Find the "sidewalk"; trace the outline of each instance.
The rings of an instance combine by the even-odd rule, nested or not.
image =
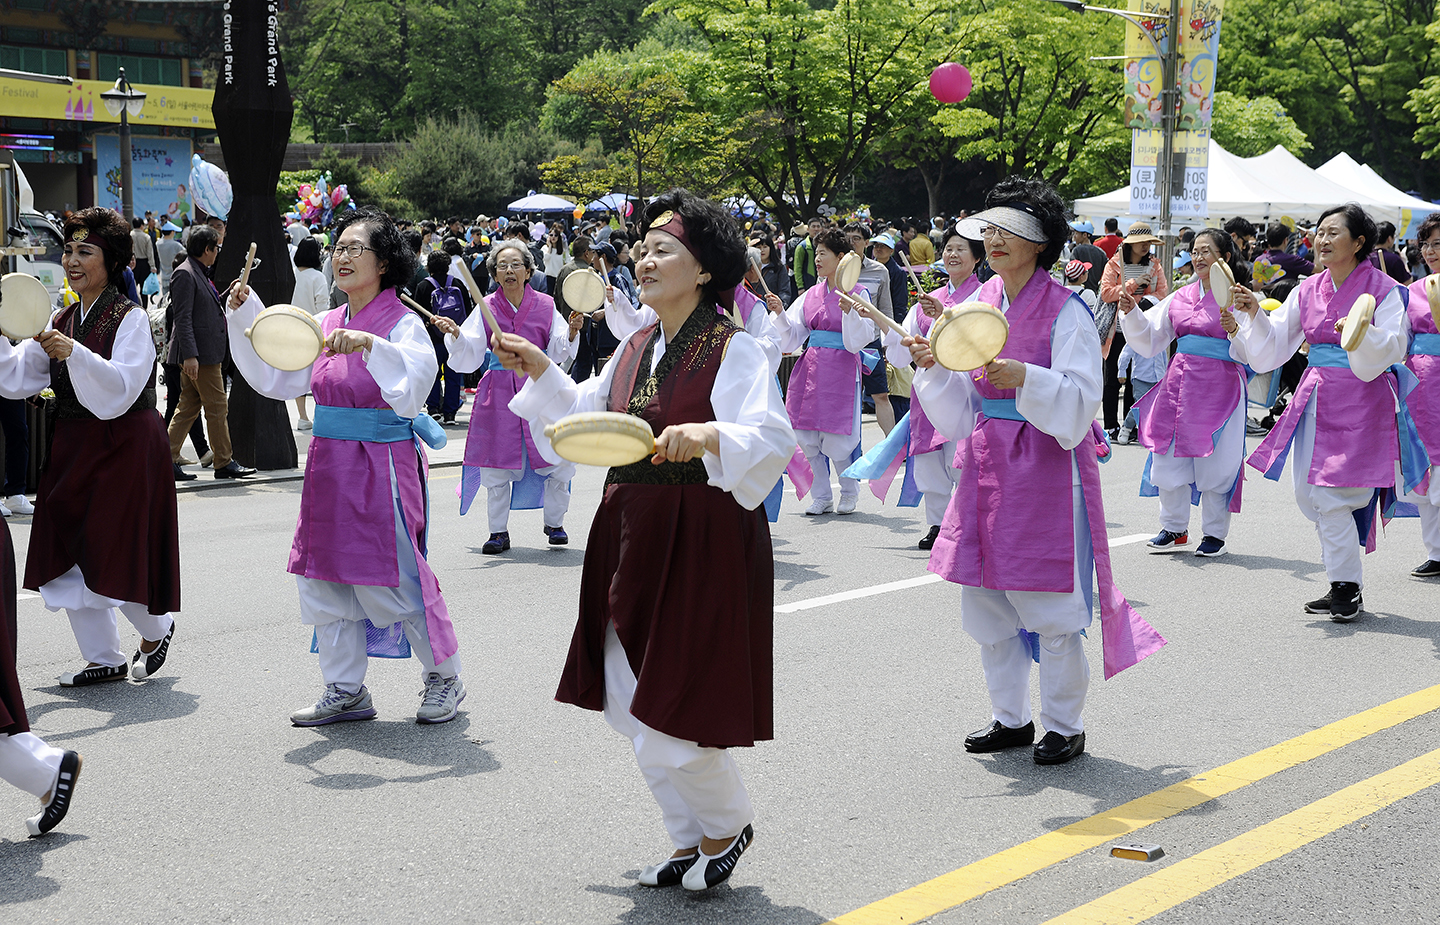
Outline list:
[[[186,471],[198,475],[198,479],[175,483],[178,493],[204,491],[268,483],[296,481],[303,479],[309,445],[311,441],[310,431],[294,431],[298,454],[298,467],[291,469],[259,470],[255,475],[242,479],[215,479],[211,469],[194,465],[185,467]],[[462,464],[470,414],[470,405],[474,396],[468,393],[462,393],[462,406],[456,416],[457,424],[444,426],[448,441],[446,446],[438,450],[425,447],[431,469],[457,467]],[[293,401],[286,401],[293,428],[299,419]],[[196,458],[195,449],[187,440],[181,453]]]

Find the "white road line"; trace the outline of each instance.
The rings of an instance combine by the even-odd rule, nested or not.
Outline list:
[[[934,583],[942,580],[939,575],[933,573],[913,578],[871,586],[775,606],[773,611],[778,614],[793,613],[819,607]],[[1109,540],[1111,548],[1142,542],[1151,538],[1151,534],[1135,534]]]
[[[39,599],[42,595],[32,592],[22,592],[17,592],[17,600],[22,600]]]

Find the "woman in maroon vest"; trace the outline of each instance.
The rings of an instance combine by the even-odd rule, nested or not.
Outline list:
[[[578,621],[556,699],[603,712],[611,726],[631,739],[638,764],[663,814],[675,853],[640,872],[641,884],[703,890],[725,880],[752,837],[753,810],[729,748],[772,738],[772,648],[773,562],[767,520],[760,508],[794,450],[794,436],[763,348],[715,308],[745,273],[745,248],[735,224],[718,205],[674,189],[647,206],[637,270],[641,299],[659,318],[626,338],[600,376],[575,384],[534,343],[507,333],[491,342],[502,364],[531,378],[510,405],[521,417],[550,423],[573,412],[627,411],[648,421],[657,435],[654,457],[610,469],[585,554]]]
[[[62,264],[79,301],[56,314],[48,331],[16,347],[0,337],[0,395],[19,399],[53,387],[57,419],[51,453],[39,483],[23,587],[39,591],[48,610],[66,610],[86,666],[59,678],[63,687],[152,676],[165,662],[180,600],[176,496],[166,432],[156,409],[154,346],[146,312],[123,296],[115,284],[132,257],[129,227],[113,209],[91,208],[74,213],[65,224]],[[117,608],[143,637],[129,665],[121,646]]]

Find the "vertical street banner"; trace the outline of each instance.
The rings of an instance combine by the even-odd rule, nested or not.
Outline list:
[[[1215,84],[1223,0],[1181,0],[1181,22],[1177,24],[1179,43],[1177,78],[1179,101],[1171,191],[1171,217],[1202,217],[1208,215],[1208,150]],[[1140,215],[1158,215],[1161,211],[1158,188],[1163,136],[1162,130],[1164,77],[1164,64],[1139,28],[1127,23],[1125,53],[1127,57],[1123,119],[1132,132],[1131,191],[1130,213]],[[1169,0],[1129,0],[1128,10],[1146,25],[1146,31],[1164,51],[1170,41]]]

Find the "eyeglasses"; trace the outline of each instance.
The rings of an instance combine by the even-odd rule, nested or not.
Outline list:
[[[1440,250],[1440,241],[1434,242],[1424,242],[1419,244],[1419,250],[1423,252]]]
[[[1219,256],[1217,251],[1207,248],[1196,248],[1191,251],[1191,256],[1195,258],[1200,258],[1210,260]]]
[[[1009,240],[1016,236],[1012,233],[995,225],[984,225],[980,230],[983,239],[992,239],[1002,242]]]
[[[362,244],[352,242],[347,245],[337,244],[330,248],[331,255],[337,258],[342,254],[346,255],[352,260],[359,259],[365,251],[377,252],[374,249]]]
[[[526,268],[524,262],[508,262],[496,263],[496,271],[518,270],[522,270]]]

